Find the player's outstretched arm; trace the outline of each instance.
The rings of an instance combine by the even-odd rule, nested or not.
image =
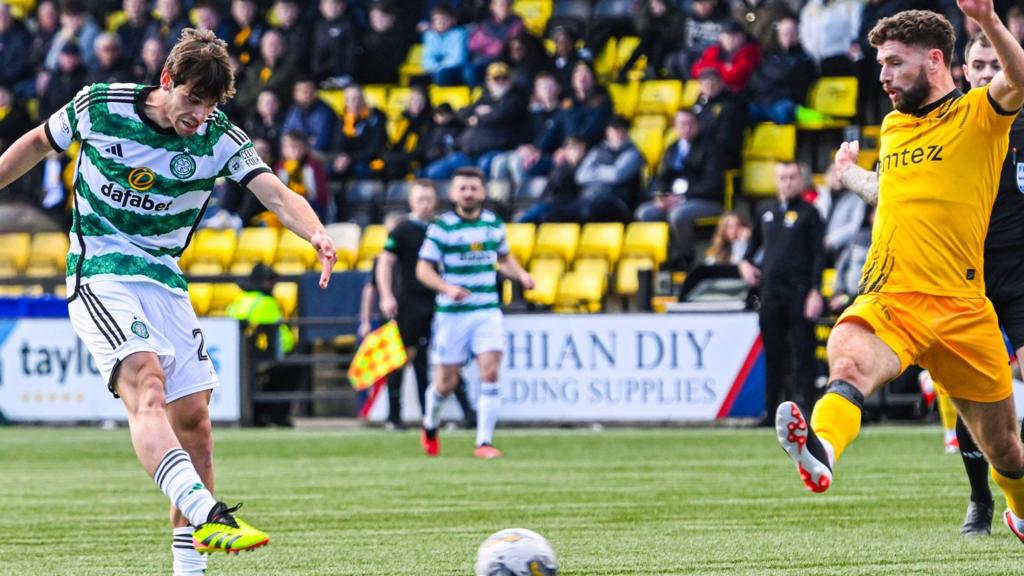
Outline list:
[[[859,142],[843,142],[836,154],[833,170],[844,187],[854,192],[870,205],[877,205],[879,187],[877,173],[860,168],[856,163],[859,152]]]
[[[337,258],[335,248],[324,227],[305,199],[291,191],[272,173],[266,172],[258,175],[249,182],[248,187],[257,197],[267,209],[274,213],[285,227],[311,243],[316,250],[321,264],[322,273],[319,285],[322,289],[327,287]]]
[[[40,125],[16,140],[0,157],[0,189],[5,188],[22,176],[45,158],[47,154],[54,151],[46,135],[44,125]]]
[[[1005,112],[1016,112],[1024,102],[1024,50],[1014,37],[1000,20],[993,7],[993,0],[957,0],[958,5],[965,15],[974,20],[986,35],[996,52],[1002,68],[995,76],[989,86],[989,95]]]
[[[461,286],[457,286],[447,283],[438,272],[433,261],[422,259],[418,260],[416,268],[416,276],[420,283],[432,290],[436,292],[445,294],[457,302],[462,300],[469,295],[469,291]]]

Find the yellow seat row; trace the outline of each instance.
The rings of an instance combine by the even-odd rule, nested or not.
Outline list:
[[[236,283],[189,283],[189,298],[198,316],[225,316],[228,307],[243,291]],[[275,285],[273,295],[281,307],[283,316],[287,318],[291,317],[296,313],[298,296],[298,284],[293,282],[280,282]]]
[[[44,277],[64,274],[66,257],[69,249],[69,235],[65,232],[40,232],[34,233],[12,233],[0,234],[0,277],[9,277],[19,275],[34,277]]]

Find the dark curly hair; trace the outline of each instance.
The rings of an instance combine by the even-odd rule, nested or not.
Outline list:
[[[955,38],[955,32],[949,21],[943,16],[935,12],[924,10],[908,10],[880,20],[869,33],[868,38],[871,45],[876,48],[888,41],[893,40],[907,45],[940,50],[947,66],[952,62],[952,55]]]
[[[235,90],[233,72],[227,50],[227,44],[210,31],[187,28],[182,31],[179,41],[172,49],[163,66],[169,73],[172,81],[177,85],[192,85],[192,94],[203,100],[211,100],[223,104],[235,94]]]

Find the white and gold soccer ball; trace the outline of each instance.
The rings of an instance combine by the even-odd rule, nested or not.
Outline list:
[[[478,549],[475,571],[476,576],[555,576],[559,568],[553,548],[542,535],[527,529],[513,528],[500,531],[487,538]]]

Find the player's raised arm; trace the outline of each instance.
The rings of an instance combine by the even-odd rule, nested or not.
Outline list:
[[[5,188],[30,170],[45,158],[47,154],[55,150],[47,137],[45,130],[45,125],[40,125],[16,140],[0,157],[0,189]]]
[[[833,173],[844,187],[852,191],[864,200],[869,205],[877,205],[879,189],[877,173],[862,168],[856,164],[859,153],[859,142],[853,141],[851,142],[843,142],[836,154]]]
[[[253,192],[266,208],[275,214],[285,227],[311,243],[318,253],[322,271],[319,285],[323,289],[327,286],[337,258],[335,248],[324,227],[306,200],[290,190],[272,173],[264,172],[254,177],[248,184],[249,190]]]
[[[957,0],[958,5],[965,15],[976,21],[996,51],[1002,70],[995,75],[989,87],[989,95],[1004,112],[1016,112],[1024,102],[1024,50],[995,13],[992,0]]]

